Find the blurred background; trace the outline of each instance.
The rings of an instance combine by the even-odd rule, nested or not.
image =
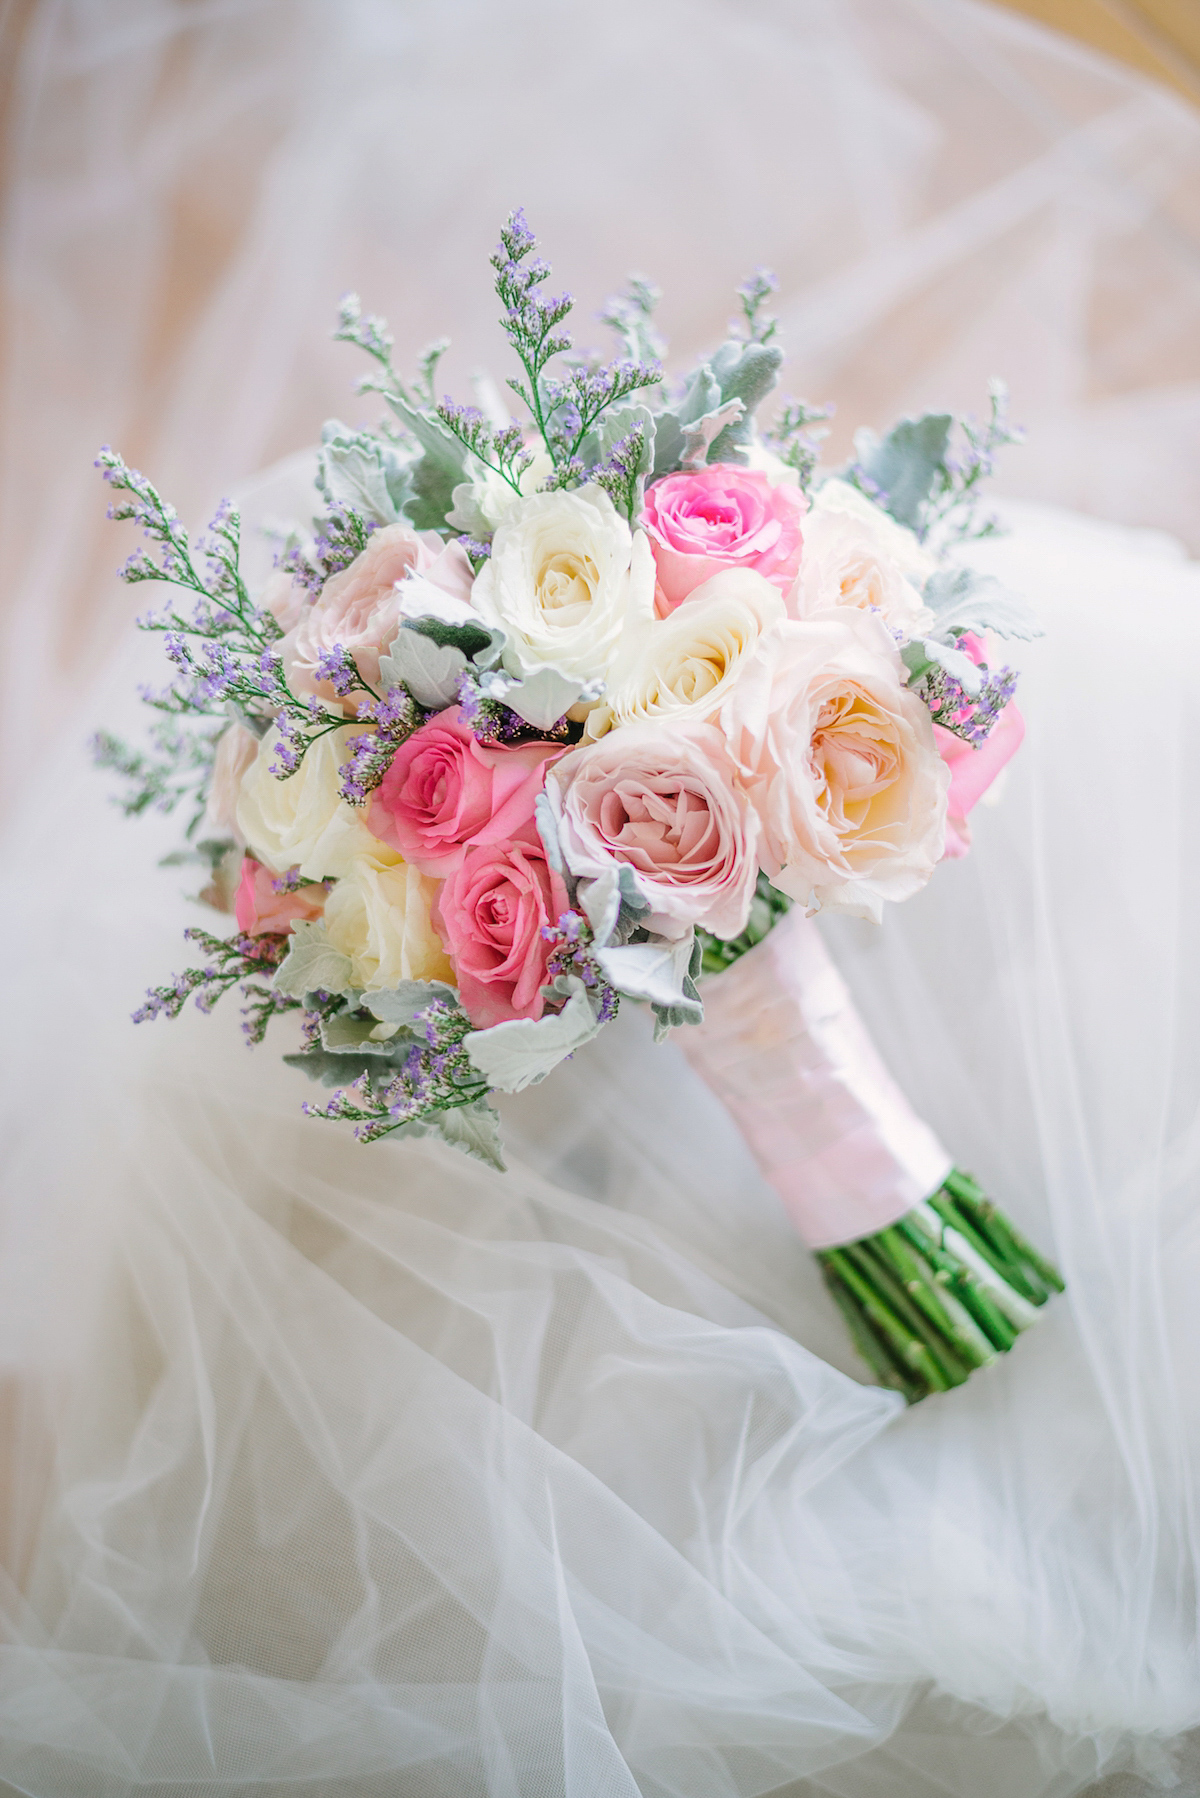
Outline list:
[[[197,522],[223,491],[313,440],[324,418],[373,419],[378,404],[354,396],[360,353],[329,340],[337,299],[349,287],[390,320],[404,362],[438,334],[453,338],[443,385],[466,398],[473,370],[505,370],[486,261],[508,208],[523,203],[561,282],[577,294],[578,341],[602,341],[595,309],[632,269],[664,287],[661,317],[677,368],[722,335],[737,282],[759,263],[775,269],[789,361],[781,392],[838,401],[829,457],[845,454],[855,428],[931,404],[981,410],[989,375],[1003,374],[1030,440],[1003,463],[1000,490],[1167,532],[1200,549],[1200,11],[1193,0],[694,0],[518,0],[12,0],[0,7],[3,213],[0,604],[8,688],[0,724],[10,783],[36,759],[53,709],[82,693],[139,604],[112,574],[132,546],[128,529],[107,524],[93,453],[113,442]]]

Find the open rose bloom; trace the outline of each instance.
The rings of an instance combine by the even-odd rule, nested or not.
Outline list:
[[[823,1254],[888,1229],[929,1200],[903,1245],[887,1248],[904,1291],[946,1264],[945,1218],[952,1164],[880,1068],[808,920],[831,911],[877,920],[970,846],[968,816],[1019,744],[1024,726],[986,628],[1029,634],[1014,595],[994,604],[952,544],[972,529],[975,476],[1006,436],[997,399],[986,434],[938,415],[907,422],[842,472],[818,479],[810,410],[785,407],[768,442],[753,413],[775,384],[782,356],[761,316],[767,285],[742,291],[746,328],[673,386],[649,360],[556,364],[564,306],[550,300],[521,215],[510,218],[494,268],[508,336],[524,361],[526,424],[417,401],[388,374],[377,379],[400,427],[384,434],[328,427],[320,454],[321,511],[254,597],[238,582],[233,511],[218,512],[209,542],[213,589],[168,645],[178,676],[172,709],[201,719],[188,770],[201,767],[205,847],[236,887],[237,932],[212,965],[152,994],[145,1016],[226,990],[239,969],[247,975],[252,1037],[277,1016],[298,1013],[303,1031],[295,1061],[335,1094],[316,1114],[352,1122],[365,1141],[419,1127],[501,1166],[492,1091],[517,1091],[587,1044],[623,1001],[651,1009],[658,1034],[677,1028],[704,1076],[731,1107],[800,1228]],[[1008,1341],[1050,1289],[1014,1236],[956,1211],[954,1229],[1001,1257],[989,1303],[963,1296],[941,1346],[896,1349],[912,1320],[862,1324],[881,1375],[908,1392],[952,1383]],[[106,473],[170,558],[182,554],[148,484],[107,451]],[[871,1267],[829,1263],[838,1302],[866,1306]],[[348,303],[341,330],[381,359],[383,338]],[[646,317],[626,342],[651,341]]]

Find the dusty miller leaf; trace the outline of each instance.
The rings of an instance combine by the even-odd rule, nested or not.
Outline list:
[[[409,492],[406,465],[391,445],[369,433],[355,432],[336,420],[328,422],[322,430],[322,445],[318,455],[316,486],[330,504],[351,508],[367,521],[387,526],[400,518],[400,505]]]
[[[302,998],[310,992],[338,993],[346,989],[351,979],[352,967],[350,959],[329,942],[324,920],[297,920],[294,925],[287,954],[274,975],[273,984],[277,990],[288,995]]]
[[[740,401],[743,409],[736,419],[732,420],[712,443],[708,452],[709,462],[744,462],[756,409],[776,383],[784,355],[777,346],[755,342],[726,342],[717,353],[711,364],[712,374],[719,383],[722,408],[733,401]]]
[[[451,1003],[457,1007],[458,995],[453,987],[440,981],[405,980],[392,989],[373,989],[362,993],[359,1003],[380,1021],[407,1027],[413,1023],[418,1013],[437,1000]]]
[[[481,1098],[468,1105],[428,1113],[401,1126],[392,1134],[396,1136],[439,1136],[451,1146],[501,1172],[507,1171],[503,1157],[499,1116],[486,1099]]]
[[[385,655],[380,656],[380,678],[385,688],[405,687],[419,706],[440,711],[452,702],[457,692],[459,678],[467,665],[467,656],[453,644],[440,645],[430,636],[418,630],[405,627],[401,629]]]
[[[992,577],[980,576],[970,569],[960,567],[936,570],[926,583],[923,596],[925,603],[937,616],[936,639],[946,640],[951,631],[989,629],[1006,638],[1032,639],[1044,634],[1032,610],[1022,598],[1006,589]]]
[[[417,529],[445,530],[447,513],[452,509],[454,488],[466,479],[467,450],[437,418],[413,407],[399,395],[388,393],[386,399],[424,452],[409,473],[411,496],[405,503],[405,513]]]
[[[571,995],[559,1014],[548,1014],[539,1019],[511,1019],[481,1031],[469,1033],[463,1040],[470,1060],[493,1088],[514,1093],[543,1080],[557,1064],[596,1035],[599,1027],[582,981],[569,975],[564,982]]]
[[[855,447],[861,469],[882,492],[881,503],[894,519],[914,530],[920,530],[924,508],[940,471],[944,468],[947,447],[954,420],[951,415],[928,413],[917,419],[902,419],[882,441],[864,430],[856,435]]]

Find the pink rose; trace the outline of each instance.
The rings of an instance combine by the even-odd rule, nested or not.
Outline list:
[[[555,924],[570,904],[563,879],[548,863],[543,845],[531,829],[527,839],[506,843],[469,845],[459,865],[442,886],[435,903],[434,919],[455,969],[461,1002],[472,1022],[480,1029],[513,1018],[540,1018],[544,1005],[542,993],[551,946],[542,936],[543,927]]]
[[[324,885],[311,884],[302,886],[291,892],[276,892],[273,886],[274,876],[271,870],[249,856],[243,860],[241,879],[235,899],[235,914],[239,930],[245,935],[290,934],[292,925],[296,920],[310,920],[321,916],[328,894]]]
[[[647,490],[643,521],[651,542],[657,568],[656,608],[664,617],[721,568],[749,569],[764,576],[786,596],[799,570],[803,542],[800,523],[808,502],[796,486],[772,484],[765,473],[733,465],[717,464],[666,476]]]
[[[467,602],[472,582],[470,564],[460,543],[445,544],[432,532],[418,533],[405,524],[396,524],[372,532],[365,549],[346,569],[331,578],[280,644],[286,672],[295,691],[336,701],[332,686],[318,677],[320,655],[339,644],[353,654],[363,679],[375,687],[379,680],[379,659],[396,637],[402,624],[401,597],[397,586],[410,574],[418,574],[452,597]]]
[[[950,772],[945,850],[945,859],[959,859],[967,854],[972,844],[968,814],[988,790],[1020,746],[1025,732],[1024,718],[1013,701],[1003,708],[984,742],[976,749],[946,728],[935,724],[934,733],[939,751]],[[986,660],[986,651],[982,642],[971,633],[958,638],[958,645],[978,666]]]
[[[757,876],[759,827],[718,730],[710,724],[626,724],[598,741],[573,751],[551,770],[546,781],[559,812],[562,850],[574,875],[597,877],[616,861],[629,865],[650,908],[654,929],[679,937],[695,922],[723,938],[734,938],[745,926]]]
[[[400,746],[371,804],[368,821],[372,834],[393,846],[423,874],[444,877],[461,865],[466,844],[504,843],[523,833],[533,819],[536,795],[542,788],[546,762],[562,753],[558,746],[540,742],[514,747],[487,747],[478,743],[456,706],[433,717]]]

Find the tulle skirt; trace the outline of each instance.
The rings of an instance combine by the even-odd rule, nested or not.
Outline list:
[[[634,1007],[543,1086],[506,1102],[507,1175],[426,1143],[362,1147],[297,1113],[305,1085],[271,1050],[244,1051],[235,1013],[131,1028],[140,989],[184,960],[176,874],[150,865],[175,839],[171,823],[123,826],[73,747],[51,762],[5,843],[6,1141],[0,1270],[4,1554],[0,1588],[0,1788],[50,1798],[283,1794],[424,1798],[746,1798],[765,1793],[1063,1798],[1122,1761],[1169,1783],[1172,1738],[1200,1721],[1197,1655],[1200,959],[1196,939],[1200,574],[1161,539],[1014,507],[1015,531],[978,559],[1032,597],[1050,634],[1019,651],[1029,735],[997,805],[976,813],[974,850],[879,928],[831,923],[826,935],[891,1068],[942,1139],[1064,1269],[1069,1288],[1002,1363],[914,1409],[865,1384],[808,1257],[723,1111]],[[121,723],[129,660],[95,698],[96,721]]]

